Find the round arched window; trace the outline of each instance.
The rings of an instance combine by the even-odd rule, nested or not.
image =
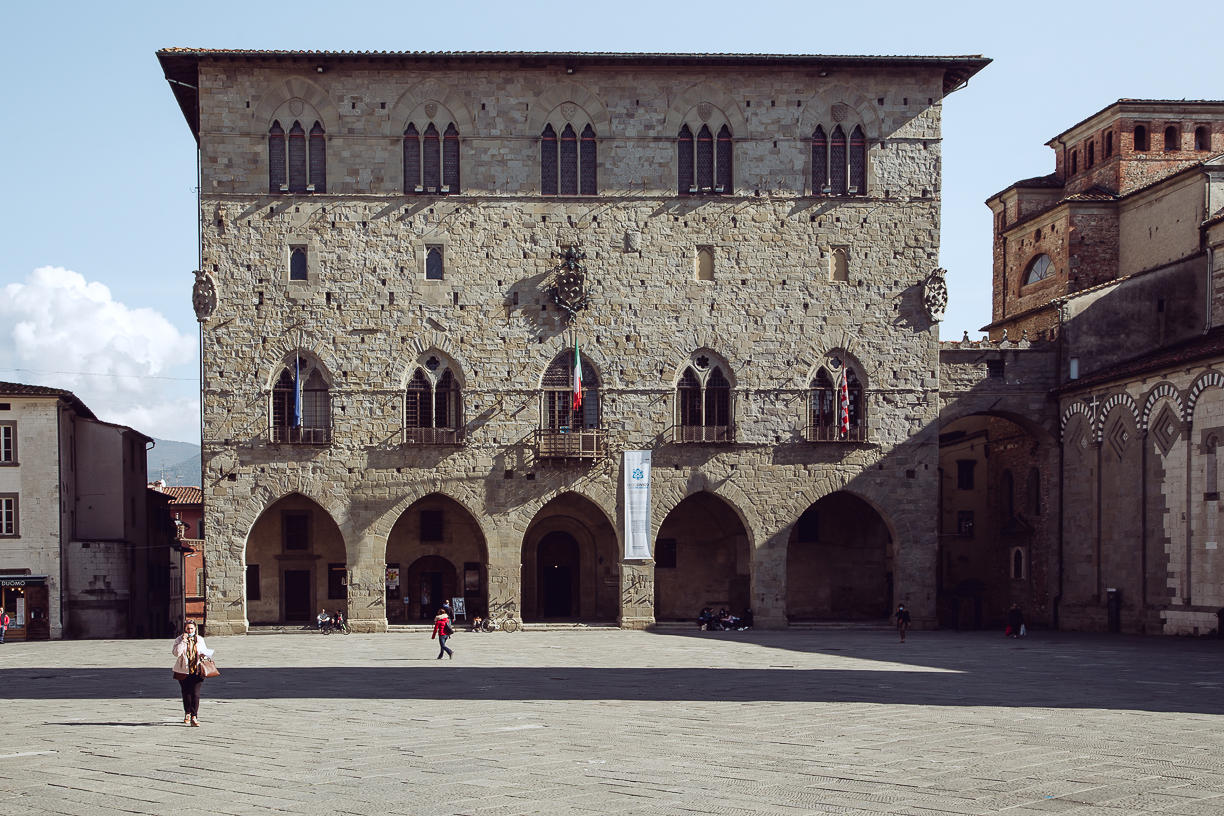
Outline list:
[[[1025,284],[1031,284],[1045,279],[1054,273],[1050,257],[1045,254],[1041,254],[1030,262],[1025,277]]]

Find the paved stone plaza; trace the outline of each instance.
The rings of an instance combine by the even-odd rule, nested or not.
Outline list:
[[[0,814],[87,813],[529,814],[832,813],[1224,813],[1224,645],[1218,641],[1040,633],[1018,641],[987,633],[915,632],[904,646],[886,631],[700,633],[615,631],[457,634],[455,660],[438,662],[427,634],[249,636],[211,639],[223,676],[206,682],[199,729],[184,728],[167,641],[43,642],[0,645]]]

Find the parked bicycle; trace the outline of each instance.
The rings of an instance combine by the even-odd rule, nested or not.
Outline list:
[[[328,635],[334,632],[346,635],[350,634],[350,630],[347,619],[340,615],[337,615],[322,623],[319,630],[323,635]]]
[[[517,632],[520,628],[520,623],[511,616],[507,616],[499,620],[489,617],[474,619],[472,623],[472,632],[487,632],[502,631],[510,633]]]

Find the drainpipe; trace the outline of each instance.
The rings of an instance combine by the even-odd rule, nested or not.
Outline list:
[[[1065,440],[1062,440],[1061,426],[1059,430],[1058,459],[1058,487],[1059,493],[1058,516],[1058,540],[1057,545],[1058,565],[1057,591],[1052,604],[1052,622],[1055,629],[1059,629],[1059,609],[1063,594],[1064,554],[1064,526],[1065,522],[1064,509],[1065,489],[1064,482],[1065,463],[1064,450]],[[1064,334],[1064,303],[1059,303],[1057,309],[1058,320],[1055,383],[1061,384],[1063,351],[1065,343]],[[1057,418],[1061,424],[1061,412]]]

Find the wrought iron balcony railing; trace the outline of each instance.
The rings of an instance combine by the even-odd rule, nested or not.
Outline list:
[[[325,445],[330,443],[330,427],[314,427],[300,426],[296,427],[274,426],[270,430],[270,439],[272,443],[277,444]]]
[[[694,426],[679,425],[673,427],[673,441],[679,443],[730,443],[735,441],[735,425],[716,425]]]
[[[607,432],[599,429],[538,429],[536,433],[537,441],[537,454],[540,459],[559,458],[576,458],[593,459],[606,455],[607,445]]]
[[[416,445],[440,445],[461,446],[465,444],[465,435],[464,428],[432,428],[410,427],[404,429],[404,443]]]
[[[864,424],[850,425],[848,432],[842,433],[839,425],[810,425],[805,428],[805,440],[812,442],[868,442],[868,427]]]

